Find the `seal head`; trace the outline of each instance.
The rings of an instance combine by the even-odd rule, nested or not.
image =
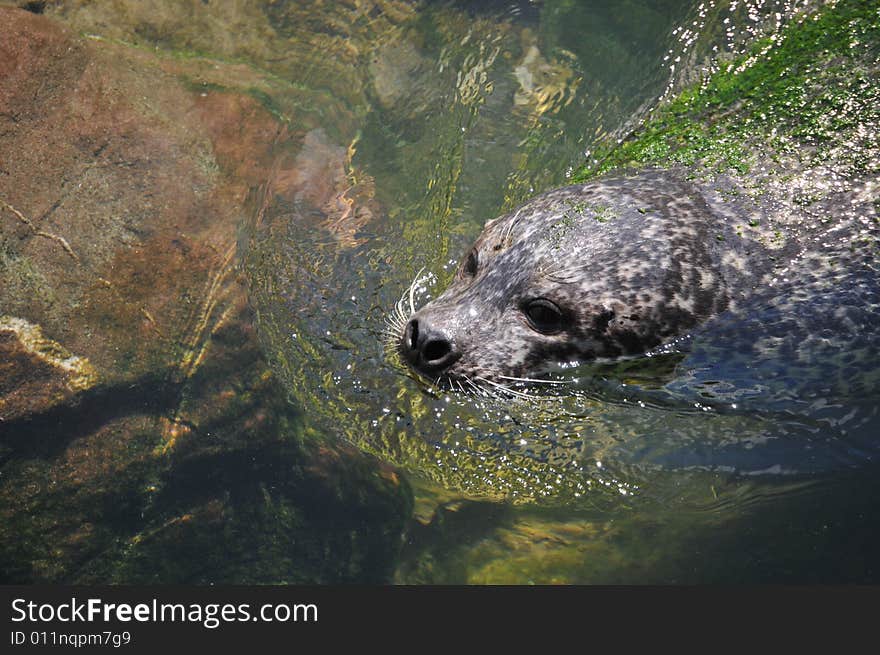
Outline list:
[[[442,386],[461,381],[500,381],[535,376],[556,364],[641,354],[685,332],[734,303],[741,285],[732,284],[724,255],[732,249],[745,251],[749,248],[718,219],[694,187],[669,171],[652,171],[633,177],[619,177],[557,189],[536,197],[514,211],[490,221],[460,265],[450,286],[441,295],[410,316],[397,345],[402,356],[417,373]]]

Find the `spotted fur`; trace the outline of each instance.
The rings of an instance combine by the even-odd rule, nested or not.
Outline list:
[[[638,355],[689,332],[717,316],[730,316],[747,306],[748,299],[766,291],[782,268],[798,258],[821,230],[809,229],[783,212],[754,203],[722,201],[716,192],[686,180],[684,171],[655,170],[560,188],[538,196],[515,210],[488,222],[448,289],[409,318],[447,340],[455,357],[440,371],[427,369],[410,357],[412,366],[425,376],[446,385],[459,380],[494,380],[535,376],[554,363]],[[546,335],[535,329],[523,310],[531,300],[547,299],[563,310],[563,330]],[[404,332],[398,343],[402,353],[411,347]]]

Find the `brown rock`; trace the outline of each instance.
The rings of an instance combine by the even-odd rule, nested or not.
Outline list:
[[[410,504],[407,488],[391,473],[350,449],[305,447],[296,437],[297,416],[261,358],[244,287],[237,271],[236,244],[248,189],[265,182],[289,200],[306,199],[349,230],[370,214],[348,202],[347,149],[326,139],[299,158],[295,146],[310,143],[306,130],[290,136],[286,123],[246,90],[273,88],[260,71],[238,64],[181,60],[117,43],[78,37],[49,18],[0,6],[0,282],[0,582],[229,581],[338,580],[363,574],[358,565],[341,572],[327,553],[347,553],[373,575],[386,576]],[[311,517],[300,498],[318,498],[322,512]],[[346,519],[326,522],[324,510],[335,504]],[[331,176],[313,189],[316,178],[307,160]],[[207,77],[229,82],[228,88],[197,82]],[[278,141],[293,149],[287,158],[275,154]],[[377,518],[362,526],[365,511]]]
[[[101,386],[115,385],[161,371],[186,373],[210,333],[241,289],[234,284],[232,271],[240,204],[248,187],[269,174],[269,147],[281,126],[254,98],[234,93],[193,91],[179,78],[137,56],[137,66],[131,65],[124,46],[84,42],[44,17],[0,7],[0,21],[6,26],[0,38],[0,149],[3,172],[0,182],[1,270],[10,283],[0,288],[0,305],[8,316],[37,325],[46,336],[92,364]],[[45,409],[45,400],[35,399],[33,411]]]

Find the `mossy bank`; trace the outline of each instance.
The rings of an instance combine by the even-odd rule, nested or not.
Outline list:
[[[830,167],[843,179],[876,178],[880,169],[876,132],[880,121],[880,6],[869,0],[842,0],[798,17],[779,34],[754,42],[747,54],[719,64],[717,71],[701,83],[689,87],[655,109],[643,125],[621,143],[609,143],[595,151],[593,159],[574,174],[574,181],[586,180],[620,168],[678,165],[693,167],[695,174],[729,174],[739,177],[765,173],[790,158],[798,159],[798,168]],[[813,199],[803,196],[803,204]]]

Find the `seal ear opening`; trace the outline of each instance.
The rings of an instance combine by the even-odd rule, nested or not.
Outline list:
[[[479,253],[476,247],[474,247],[461,265],[458,272],[458,276],[460,279],[471,278],[475,277],[479,268]]]

